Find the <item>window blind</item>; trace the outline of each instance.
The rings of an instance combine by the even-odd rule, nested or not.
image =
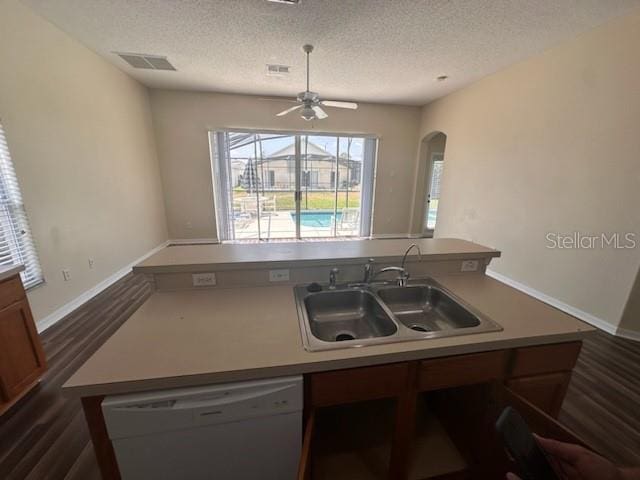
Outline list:
[[[25,269],[21,274],[25,288],[30,288],[42,282],[43,278],[42,272],[34,246],[28,221],[14,167],[11,158],[2,123],[0,121],[0,265],[6,265],[19,264],[24,265]]]

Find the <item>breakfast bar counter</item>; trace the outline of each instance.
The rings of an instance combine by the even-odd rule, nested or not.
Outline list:
[[[299,479],[308,477],[315,408],[390,397],[397,403],[388,478],[407,478],[412,429],[417,419],[415,408],[418,392],[454,388],[462,395],[464,385],[489,385],[495,381],[522,400],[529,414],[542,419],[545,425],[553,427],[579,353],[582,338],[594,330],[591,326],[487,275],[486,267],[501,252],[460,239],[376,240],[258,244],[195,245],[167,247],[137,266],[134,270],[151,276],[157,290],[62,387],[69,395],[80,396],[103,479],[122,478],[102,410],[105,397],[115,395],[304,375],[305,442],[300,460]],[[366,337],[319,350],[311,348],[300,308],[309,309],[309,303],[296,301],[294,286],[302,284],[305,295],[319,295],[333,303],[343,292],[380,299],[383,292],[375,288],[388,288],[404,295],[413,291],[410,281],[433,285],[483,322],[495,324],[492,330],[429,331],[417,338],[377,335],[375,344],[365,342]],[[328,313],[343,318],[346,311],[330,313],[338,306],[330,304]],[[371,310],[367,315],[377,318],[385,312]],[[362,305],[350,305],[357,318]],[[371,286],[373,281],[385,280],[384,287]]]
[[[292,286],[278,286],[160,292],[155,293],[65,384],[65,391],[79,396],[104,395],[163,388],[180,387],[281,376],[410,360],[440,357],[467,353],[579,340],[595,328],[504,284],[484,274],[468,274],[435,277],[442,285],[503,327],[503,331],[396,343],[328,351],[308,352],[303,347]]]

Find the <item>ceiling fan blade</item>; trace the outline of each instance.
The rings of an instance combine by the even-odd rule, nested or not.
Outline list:
[[[264,101],[273,101],[283,103],[297,103],[299,102],[295,99],[290,98],[274,97],[260,97],[259,100]]]
[[[327,113],[318,106],[317,105],[312,107],[313,111],[316,113],[316,117],[319,119],[323,119],[328,117]]]
[[[358,104],[354,102],[334,101],[328,100],[324,100],[320,103],[323,105],[329,107],[343,108],[350,109],[356,109],[358,108]]]
[[[302,107],[304,105],[296,105],[296,106],[289,108],[276,114],[276,116],[283,116],[296,110]]]

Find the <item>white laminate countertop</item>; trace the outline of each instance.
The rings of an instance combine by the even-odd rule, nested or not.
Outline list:
[[[19,273],[26,268],[22,265],[4,265],[0,267],[0,282],[15,275]]]
[[[448,238],[430,239],[376,239],[300,242],[240,243],[168,246],[134,267],[134,271],[145,273],[173,273],[198,271],[232,269],[246,269],[268,265],[273,268],[292,266],[300,267],[333,264],[357,264],[372,258],[382,261],[390,261],[399,260],[410,245],[414,243],[420,247],[424,260],[445,260],[500,257],[500,251],[464,240]],[[409,261],[417,259],[416,251],[412,250],[409,256]]]
[[[501,325],[504,331],[327,351],[309,352],[303,348],[292,286],[273,286],[182,291],[155,293],[132,316],[64,385],[65,391],[81,396],[104,395],[146,390],[220,383],[386,363],[532,345],[579,340],[595,329],[591,326],[482,273],[435,276],[435,279],[475,308]]]

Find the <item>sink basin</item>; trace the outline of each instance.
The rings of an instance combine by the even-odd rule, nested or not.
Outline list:
[[[304,348],[310,351],[326,350],[405,341],[432,339],[449,336],[482,333],[503,330],[500,326],[469,305],[432,279],[422,279],[418,283],[402,286],[383,284],[365,284],[343,285],[333,289],[324,284],[297,285],[294,290]]]
[[[420,285],[416,286],[382,288],[377,291],[378,295],[402,324],[415,331],[422,332],[428,332],[467,328],[480,326],[481,321],[478,317],[463,307],[440,289],[431,285]]]
[[[350,289],[346,290],[329,290],[308,295],[304,301],[311,333],[318,339],[327,342],[349,341],[388,336],[397,332],[396,324],[375,296],[369,291],[361,289]]]

